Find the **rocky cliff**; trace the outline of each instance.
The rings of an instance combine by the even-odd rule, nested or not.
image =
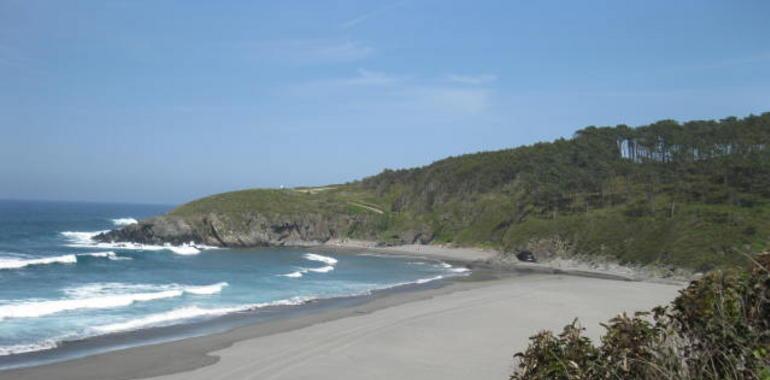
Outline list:
[[[97,236],[98,241],[128,241],[149,244],[161,244],[165,243],[180,244],[192,241],[202,244],[227,247],[278,246],[289,245],[309,245],[318,244],[337,237],[354,227],[368,222],[366,217],[350,217],[345,215],[333,217],[316,214],[292,215],[273,215],[255,214],[235,219],[228,216],[215,214],[201,216],[178,216],[170,215],[151,218],[132,225]]]
[[[135,224],[95,236],[96,241],[111,242],[133,242],[147,244],[163,244],[167,243],[175,245],[192,242],[213,246],[228,247],[289,246],[319,245],[331,239],[355,238],[381,242],[385,244],[398,244],[429,243],[433,235],[428,229],[408,229],[392,236],[388,242],[381,241],[377,235],[375,226],[378,222],[376,215],[364,214],[348,214],[326,215],[318,213],[294,214],[289,215],[252,213],[233,216],[214,213],[203,215],[181,216],[173,214],[150,218]]]

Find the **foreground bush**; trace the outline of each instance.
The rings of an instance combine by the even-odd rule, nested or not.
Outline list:
[[[583,330],[575,320],[558,335],[546,330],[532,337],[528,350],[515,354],[517,371],[511,376],[510,380],[573,379],[770,379],[770,254],[759,257],[750,270],[733,270],[713,272],[690,284],[668,307],[657,307],[650,312],[638,313],[632,316],[621,314],[603,325],[607,330],[598,347],[582,334]]]

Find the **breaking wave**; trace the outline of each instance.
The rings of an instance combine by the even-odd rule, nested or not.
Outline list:
[[[305,270],[301,270],[299,271],[291,272],[291,273],[279,275],[281,276],[291,278],[299,278],[303,276],[306,272]]]
[[[18,269],[30,266],[56,264],[75,264],[78,262],[78,258],[83,257],[105,258],[111,260],[131,260],[131,258],[119,256],[114,252],[109,251],[107,252],[100,252],[76,254],[71,254],[56,256],[36,258],[28,258],[24,259],[20,258],[12,258],[6,257],[0,258],[0,270],[7,269]]]
[[[36,300],[27,300],[8,304],[0,305],[0,321],[15,318],[34,318],[69,311],[87,309],[108,309],[128,306],[137,302],[145,302],[170,298],[180,297],[185,294],[200,295],[210,295],[220,293],[224,287],[229,285],[225,282],[202,286],[182,286],[175,284],[155,286],[151,285],[109,284],[93,284],[66,290],[64,292],[75,298],[42,301]],[[159,291],[132,293],[127,291],[152,288]]]
[[[49,339],[38,342],[26,344],[20,344],[4,346],[0,346],[0,356],[4,356],[47,350],[52,349],[58,347],[57,340]]]
[[[311,253],[306,254],[302,257],[308,260],[322,262],[328,265],[335,265],[338,261],[338,260],[332,257],[315,254]]]
[[[215,249],[218,247],[209,246],[202,244],[197,244],[191,240],[191,242],[176,246],[170,244],[158,245],[153,245],[129,242],[98,242],[92,239],[99,234],[109,232],[108,229],[103,231],[82,232],[74,231],[69,231],[61,232],[61,235],[67,238],[71,242],[67,246],[71,247],[84,248],[116,249],[125,250],[159,251],[166,250],[179,255],[198,255],[202,250]]]
[[[122,322],[93,327],[93,330],[101,334],[105,334],[135,330],[143,328],[167,326],[177,324],[186,320],[220,316],[237,312],[243,312],[271,306],[294,306],[304,304],[315,299],[312,297],[292,297],[292,298],[262,303],[230,307],[206,309],[195,306],[184,307],[165,312],[154,314],[139,318]]]
[[[117,226],[125,226],[138,223],[138,220],[133,218],[115,218],[117,219],[112,219],[113,224]]]
[[[301,278],[305,274],[309,272],[320,273],[327,273],[333,271],[338,260],[334,258],[327,256],[320,255],[311,253],[308,253],[302,256],[307,260],[321,262],[327,264],[326,266],[314,268],[301,268],[298,270],[290,273],[279,275],[283,277],[294,278]]]

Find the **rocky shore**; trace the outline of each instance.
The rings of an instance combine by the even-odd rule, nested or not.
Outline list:
[[[367,236],[366,227],[372,225],[371,215],[326,215],[318,213],[290,214],[277,214],[251,213],[232,216],[212,213],[204,215],[186,216],[167,215],[150,218],[122,228],[97,235],[94,240],[105,242],[130,242],[146,244],[163,244],[167,243],[175,245],[193,242],[212,246],[225,247],[296,246],[313,246],[340,239],[352,230],[358,231],[370,240],[376,240],[375,235]],[[421,229],[407,230],[398,233],[392,240],[397,244],[427,244],[434,238],[431,232]]]
[[[672,266],[623,264],[609,256],[596,256],[580,254],[569,243],[557,238],[533,240],[524,246],[504,252],[492,249],[430,244],[432,236],[421,231],[406,231],[394,244],[381,242],[373,238],[371,240],[340,238],[340,234],[367,220],[346,215],[331,218],[316,214],[270,216],[255,214],[236,220],[215,214],[194,217],[167,215],[151,218],[98,235],[94,239],[104,242],[129,242],[154,245],[165,244],[179,245],[191,242],[213,246],[238,248],[268,246],[323,246],[327,247],[377,250],[387,253],[428,256],[434,256],[438,259],[454,260],[502,271],[521,271],[592,276],[634,281],[655,281],[677,283],[685,282],[697,277],[697,273]],[[536,260],[535,264],[522,262],[515,255],[523,250],[530,252]]]

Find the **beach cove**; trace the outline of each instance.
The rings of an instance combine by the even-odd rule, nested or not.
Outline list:
[[[577,317],[592,339],[598,339],[603,331],[599,324],[618,313],[645,310],[673,299],[682,285],[600,278],[588,275],[552,274],[533,269],[504,271],[478,266],[479,260],[486,254],[477,250],[473,253],[447,248],[427,247],[428,256],[454,259],[454,264],[476,265],[471,276],[454,278],[440,283],[417,285],[395,291],[378,292],[350,304],[337,304],[281,319],[261,322],[210,335],[110,352],[64,362],[2,372],[3,379],[29,379],[52,378],[63,379],[334,379],[384,378],[457,379],[504,379],[512,370],[513,354],[526,348],[529,336],[543,329],[557,330]],[[376,251],[382,253],[417,254],[416,249],[402,248]]]

